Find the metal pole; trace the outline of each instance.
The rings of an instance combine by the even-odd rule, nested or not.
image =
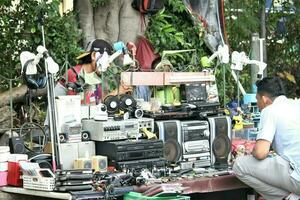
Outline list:
[[[11,128],[12,129],[13,127],[13,106],[12,91],[12,79],[9,79],[9,85],[10,89],[9,87],[10,102],[10,120],[11,120],[10,124]],[[12,133],[12,131],[13,130],[11,130],[11,135]]]
[[[58,134],[56,123],[55,106],[54,97],[55,99],[54,90],[54,82],[53,75],[49,73],[48,75],[48,66],[46,60],[45,61],[45,72],[47,80],[47,91],[48,109],[49,127],[51,139],[52,157],[52,162],[53,170],[56,171],[56,169],[61,167],[60,164],[60,160],[59,141],[57,138],[59,137]],[[44,27],[43,16],[41,16],[41,23],[42,35],[43,45],[46,49]]]
[[[256,60],[260,60],[260,50],[259,38],[259,34],[257,33],[253,33],[252,36],[251,49],[252,47],[251,54],[251,59]],[[256,93],[256,88],[255,84],[257,80],[258,67],[255,65],[251,65],[251,91],[252,93]]]

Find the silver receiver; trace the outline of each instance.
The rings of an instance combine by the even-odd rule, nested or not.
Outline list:
[[[90,133],[91,140],[96,141],[103,141],[120,140],[130,138],[135,138],[139,136],[139,127],[137,119],[131,119],[119,121],[115,121],[112,119],[110,119],[106,121],[98,121],[91,119],[87,119],[89,120],[82,120],[83,130],[91,132]]]

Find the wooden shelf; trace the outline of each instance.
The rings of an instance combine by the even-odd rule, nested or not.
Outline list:
[[[126,85],[130,85],[134,86],[141,85],[155,86],[172,85],[185,84],[189,83],[206,82],[211,82],[215,81],[215,76],[209,73],[203,72],[122,72],[121,75],[121,81]]]

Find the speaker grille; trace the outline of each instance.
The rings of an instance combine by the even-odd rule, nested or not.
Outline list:
[[[164,128],[165,136],[165,140],[174,139],[174,140],[178,140],[178,131],[176,122],[164,122],[164,126],[163,124]]]
[[[180,134],[181,136],[181,131],[179,125],[180,122],[176,120],[169,120],[171,121],[166,121],[160,122],[158,123],[162,123],[161,130],[160,131],[164,134],[163,139],[164,137],[164,155],[167,161],[173,162],[177,162],[180,160],[182,153],[181,143],[181,139]]]
[[[231,121],[229,117],[225,116],[220,116],[222,117],[215,117],[209,118],[211,134],[211,142],[212,164],[216,166],[224,166],[228,165],[229,155],[229,154],[231,150]]]
[[[215,118],[215,122],[216,136],[221,134],[222,135],[227,135],[228,133],[228,123],[226,117],[221,117],[223,118]]]

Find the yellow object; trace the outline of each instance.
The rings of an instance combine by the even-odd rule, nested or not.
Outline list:
[[[241,115],[236,115],[238,116],[233,116],[233,121],[235,122],[234,127],[235,130],[239,130],[243,129],[243,119]]]
[[[146,135],[148,139],[157,139],[157,136],[153,133],[148,130],[146,129],[148,128],[142,128],[142,132]]]
[[[94,169],[97,173],[97,171],[102,172],[107,172],[107,167],[108,163],[107,158],[106,156],[102,156],[98,155],[96,156],[92,156],[92,169]]]

